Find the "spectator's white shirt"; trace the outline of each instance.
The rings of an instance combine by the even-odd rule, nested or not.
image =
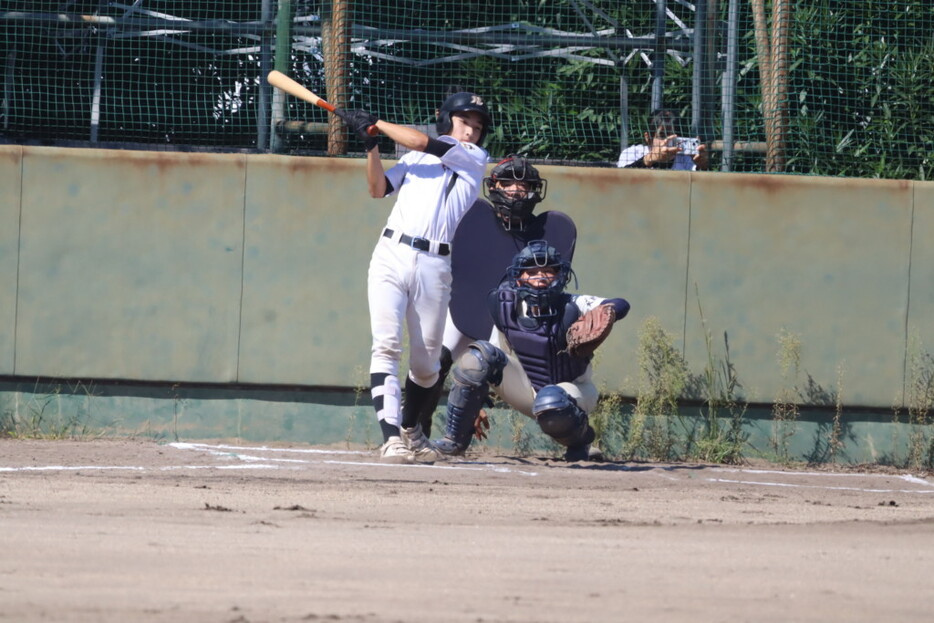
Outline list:
[[[649,146],[642,144],[637,144],[627,147],[622,151],[618,160],[617,167],[622,168],[629,167],[649,153]],[[696,165],[691,156],[683,154],[676,154],[671,170],[696,170]]]

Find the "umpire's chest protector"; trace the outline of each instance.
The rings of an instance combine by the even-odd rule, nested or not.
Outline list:
[[[567,352],[566,335],[568,327],[581,315],[570,295],[561,296],[563,305],[558,306],[559,313],[554,316],[541,318],[519,317],[519,302],[514,291],[507,288],[501,288],[490,293],[489,304],[494,323],[510,345],[536,391],[547,385],[573,381],[585,373],[590,360],[572,357]]]
[[[566,214],[554,211],[544,212],[531,218],[524,229],[505,230],[489,202],[478,200],[468,211],[457,227],[453,240],[452,257],[452,271],[453,279],[450,312],[455,326],[463,334],[473,339],[489,339],[493,323],[485,308],[486,297],[492,288],[496,288],[516,254],[532,240],[546,239],[568,261],[572,260],[576,243],[577,232],[574,223]]]

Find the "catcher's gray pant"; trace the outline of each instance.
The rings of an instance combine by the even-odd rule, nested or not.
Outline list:
[[[505,353],[507,359],[502,381],[498,386],[493,386],[494,393],[513,408],[526,416],[534,419],[533,410],[536,392],[515,353],[500,333],[494,329],[490,342]],[[569,394],[583,411],[588,414],[596,407],[599,397],[599,393],[592,380],[592,366],[588,366],[582,375],[570,382],[564,382],[556,384]]]

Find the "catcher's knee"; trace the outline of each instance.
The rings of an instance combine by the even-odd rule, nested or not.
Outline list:
[[[588,426],[588,417],[585,411],[579,407],[575,399],[559,386],[555,385],[544,386],[537,394],[533,406],[533,414],[542,431],[563,445],[571,445],[579,442],[587,432]]]
[[[476,341],[470,345],[465,353],[460,356],[453,370],[453,382],[472,387],[475,387],[486,384],[500,385],[507,360],[504,352],[486,341]]]

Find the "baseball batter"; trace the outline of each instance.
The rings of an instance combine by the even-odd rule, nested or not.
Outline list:
[[[417,418],[424,402],[431,399],[431,389],[439,377],[443,333],[452,284],[451,261],[452,241],[459,222],[478,197],[488,158],[482,144],[491,127],[491,115],[484,101],[475,93],[461,92],[448,96],[438,111],[436,140],[413,128],[388,123],[363,110],[341,110],[337,113],[363,140],[367,155],[367,181],[372,198],[397,197],[371,257],[368,273],[368,298],[372,338],[370,367],[371,394],[384,440],[380,450],[381,460],[388,462],[431,462],[443,458],[423,433]],[[384,171],[375,137],[368,136],[367,129],[374,124],[380,132],[409,150],[389,171]],[[405,405],[399,379],[404,327],[408,331],[409,369],[405,382]]]

